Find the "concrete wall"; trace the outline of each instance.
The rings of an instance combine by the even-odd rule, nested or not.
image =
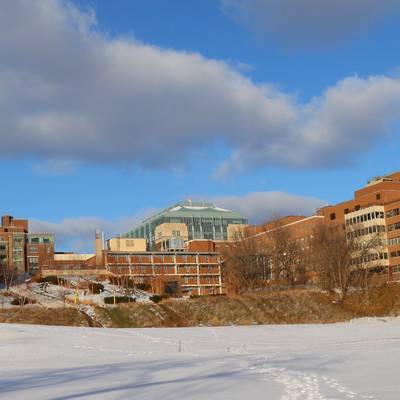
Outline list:
[[[163,240],[164,239],[172,237],[177,236],[181,237],[184,241],[188,241],[188,229],[185,223],[164,223],[159,225],[158,225],[155,230],[155,239],[156,243]],[[179,232],[179,235],[176,234],[176,232]],[[175,235],[173,234],[175,231]]]
[[[146,239],[140,238],[134,238],[136,239],[128,238],[112,238],[107,241],[107,250],[110,251],[133,252],[142,252],[146,251]]]
[[[228,241],[233,241],[238,240],[244,237],[244,234],[247,227],[247,225],[241,224],[228,224],[227,229]]]

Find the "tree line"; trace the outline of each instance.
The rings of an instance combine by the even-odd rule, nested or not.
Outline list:
[[[304,285],[308,284],[317,286],[324,290],[335,292],[340,300],[344,300],[350,290],[362,291],[369,300],[371,286],[381,284],[387,258],[385,251],[386,237],[383,229],[365,229],[360,225],[349,227],[338,225],[317,224],[306,237],[295,237],[290,227],[283,225],[278,219],[267,225],[261,232],[254,234],[244,232],[238,240],[230,244],[222,250],[223,264],[223,274],[228,292],[235,294],[240,294],[262,290],[271,285],[289,286]],[[367,233],[362,236],[355,233],[361,231]]]

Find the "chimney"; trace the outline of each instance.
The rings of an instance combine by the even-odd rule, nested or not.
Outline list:
[[[9,215],[6,215],[1,218],[1,222],[3,227],[8,227],[12,226],[13,217]]]
[[[96,266],[98,267],[102,267],[103,259],[103,248],[102,235],[100,231],[101,230],[96,230],[95,236],[95,240],[96,258]]]

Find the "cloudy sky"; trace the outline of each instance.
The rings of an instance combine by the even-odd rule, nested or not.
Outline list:
[[[346,199],[370,177],[399,169],[398,160],[400,117],[400,2],[396,0],[202,0],[117,0],[5,0],[0,3],[0,167],[3,173],[0,212],[32,219],[32,229],[56,231],[60,248],[88,249],[94,228],[100,227],[109,234],[123,232],[154,211],[186,198],[210,200],[220,205],[242,211],[253,222],[264,221],[273,214],[311,214],[316,207]]]

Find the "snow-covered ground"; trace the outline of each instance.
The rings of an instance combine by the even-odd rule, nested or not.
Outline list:
[[[331,399],[400,400],[400,320],[371,320],[365,319],[349,323],[329,325],[267,326],[171,329],[107,329],[14,325],[0,324],[0,399],[152,399],[157,400],[206,399],[320,400]]]
[[[34,301],[38,305],[42,305],[49,308],[57,308],[73,305],[75,301],[79,304],[95,304],[100,306],[104,306],[104,297],[118,297],[128,295],[124,289],[112,284],[107,281],[101,282],[104,286],[104,290],[98,294],[91,294],[89,290],[77,289],[78,279],[69,279],[72,287],[68,288],[61,286],[52,284],[47,282],[43,283],[30,283],[28,287],[26,283],[19,285],[12,286],[8,291],[0,288],[0,307],[7,308],[12,307],[11,302],[13,298],[9,296],[8,292],[12,293],[16,296],[23,296]],[[135,288],[130,291],[129,294],[136,302],[150,302],[151,293],[146,292]]]

